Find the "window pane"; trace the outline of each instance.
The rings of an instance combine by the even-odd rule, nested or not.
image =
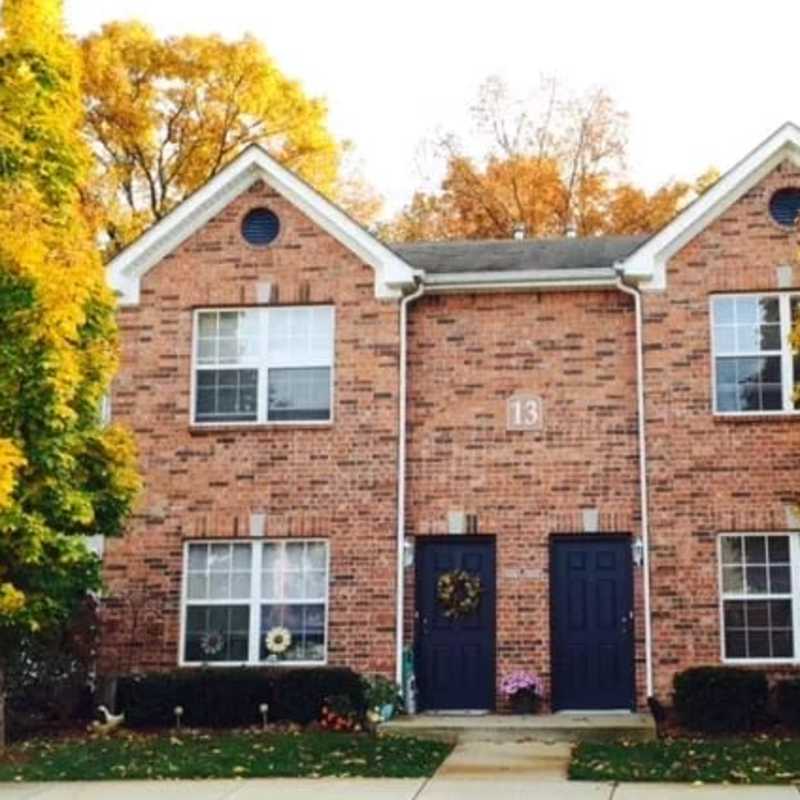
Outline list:
[[[187,595],[189,599],[207,599],[208,595],[208,584],[206,574],[191,574],[188,576],[187,589]]]
[[[735,299],[736,322],[740,324],[745,323],[754,323],[758,321],[760,317],[759,310],[759,302],[757,297],[751,296],[739,297]]]
[[[275,421],[324,421],[330,419],[331,414],[330,381],[330,368],[288,369],[273,369],[269,370],[269,378],[268,396],[269,401],[268,418]]]
[[[251,545],[233,545],[233,569],[242,571],[247,570],[249,571],[251,567]]]
[[[747,657],[752,658],[762,658],[767,659],[771,657],[771,652],[769,632],[767,630],[757,629],[756,630],[748,629],[747,634]]]
[[[215,311],[203,312],[198,315],[198,339],[196,348],[198,364],[229,364],[252,363],[258,352],[258,309]]]
[[[325,661],[325,607],[321,605],[273,605],[262,607],[260,646],[260,659],[268,662]],[[285,648],[282,641],[277,647],[271,646],[277,628],[286,628],[290,634],[289,646]]]
[[[228,572],[231,567],[231,546],[227,543],[223,544],[212,544],[210,548],[209,561],[209,570],[218,572],[223,571]]]
[[[280,555],[280,545],[274,544],[265,544],[263,545],[262,566],[263,570],[272,570],[277,568]]]
[[[747,652],[745,630],[731,630],[726,632],[725,637],[725,652],[727,658],[747,658]]]
[[[207,565],[207,546],[204,544],[190,544],[188,552],[188,562],[189,570],[205,570]]]
[[[774,630],[772,633],[772,656],[775,658],[792,658],[794,654],[793,651],[793,640],[791,630]]]
[[[740,593],[744,591],[743,569],[740,567],[723,567],[723,591],[726,593]]]
[[[291,541],[266,545],[262,557],[262,564],[270,564],[274,569],[262,571],[262,599],[275,602],[262,602],[261,608],[259,653],[261,660],[269,662],[325,661],[325,631],[326,609],[324,601],[327,589],[327,560],[326,545],[321,542]],[[290,632],[290,644],[279,643],[277,647],[271,645],[270,634],[277,635],[282,627]]]
[[[718,358],[716,362],[716,379],[717,399],[716,406],[718,411],[745,411],[778,410],[782,407],[782,393],[780,355],[760,358]]]
[[[288,572],[284,574],[283,585],[283,597],[286,599],[304,599],[304,592],[303,575],[299,572]]]
[[[332,362],[333,352],[333,307],[304,307],[298,308],[270,309],[269,314],[268,353],[270,365],[289,367],[329,366]]]
[[[215,573],[211,572],[209,580],[209,595],[210,599],[228,599],[230,596],[230,577],[228,573]]]
[[[271,572],[263,572],[261,586],[262,598],[266,600],[278,599],[275,574]]]
[[[305,543],[294,542],[296,543],[288,543],[285,545],[286,567],[292,570],[298,570],[302,569],[304,561],[304,555]]]
[[[724,536],[721,539],[721,554],[723,564],[740,564],[742,561],[742,537]]]
[[[769,561],[773,564],[782,563],[787,564],[790,562],[789,547],[789,536],[770,536],[768,539]]]
[[[765,537],[758,536],[747,536],[745,539],[745,557],[748,564],[762,564],[766,563],[766,542]]]
[[[736,328],[733,326],[717,326],[714,330],[714,338],[715,352],[720,354],[737,353],[737,347]]]
[[[251,576],[249,572],[234,572],[231,577],[231,598],[238,599],[248,599],[251,593]]]
[[[780,322],[779,305],[779,301],[777,297],[768,297],[759,299],[759,318],[761,322],[776,323]]]
[[[316,571],[311,571],[306,573],[305,582],[305,590],[304,597],[308,599],[322,599],[325,595],[325,591],[326,577],[324,572]]]
[[[204,606],[194,605],[188,607],[186,613],[186,637],[184,656],[186,661],[200,662],[246,661],[248,656],[249,610],[248,606]]]
[[[199,422],[215,421],[220,422],[253,421],[257,420],[257,369],[245,369],[243,370],[202,370],[198,372],[195,420]]]
[[[767,592],[767,576],[766,567],[762,566],[749,567],[749,565],[746,570],[746,589],[748,594],[763,594]]]
[[[324,569],[326,566],[326,548],[324,544],[320,543],[309,543],[306,552],[306,567],[310,569]]]
[[[714,324],[721,324],[726,323],[731,324],[735,322],[734,309],[734,298],[714,298],[712,304]]]
[[[790,570],[789,566],[770,566],[770,585],[769,590],[771,594],[791,593],[791,583]]]

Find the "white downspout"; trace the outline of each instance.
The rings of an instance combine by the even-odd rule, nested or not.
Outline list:
[[[397,584],[396,597],[396,681],[402,688],[403,674],[404,590],[405,499],[406,495],[406,441],[407,407],[407,312],[409,304],[423,295],[425,288],[421,281],[415,290],[401,299],[400,308],[399,392],[397,467],[397,483],[396,580]]]
[[[646,697],[653,697],[654,687],[651,606],[650,570],[648,482],[646,439],[646,416],[644,382],[643,335],[643,320],[641,295],[638,289],[625,283],[623,269],[617,264],[617,280],[616,285],[619,290],[633,297],[635,305],[636,345],[636,365],[639,474],[641,518],[641,533],[643,549],[643,590],[645,639]]]

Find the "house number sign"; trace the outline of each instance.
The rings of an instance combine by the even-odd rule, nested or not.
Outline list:
[[[506,425],[508,431],[538,431],[543,429],[543,410],[541,397],[525,393],[518,393],[508,398],[507,402]]]

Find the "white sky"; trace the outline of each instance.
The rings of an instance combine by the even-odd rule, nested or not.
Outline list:
[[[113,19],[139,18],[163,34],[218,32],[231,39],[249,31],[263,41],[284,72],[301,80],[309,93],[327,97],[333,134],[355,141],[367,179],[386,199],[388,212],[401,207],[422,182],[414,160],[419,142],[437,129],[469,131],[468,110],[483,79],[497,73],[522,95],[535,86],[542,73],[555,74],[577,89],[602,85],[631,117],[629,169],[633,178],[649,188],[672,177],[693,178],[711,164],[726,169],[788,118],[800,122],[800,3],[796,0],[630,0],[410,0],[389,3],[381,0],[66,0],[67,22],[73,32],[83,34]]]

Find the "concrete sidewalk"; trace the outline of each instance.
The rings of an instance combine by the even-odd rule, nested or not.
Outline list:
[[[695,786],[684,784],[628,784],[568,782],[565,775],[571,746],[566,743],[513,742],[509,743],[466,742],[458,745],[431,779],[265,779],[186,781],[116,781],[26,784],[0,784],[0,800],[182,800],[532,800],[669,800],[800,800],[800,789],[790,786],[771,787]]]

